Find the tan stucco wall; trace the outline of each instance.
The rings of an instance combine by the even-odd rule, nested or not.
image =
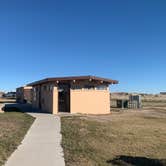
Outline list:
[[[25,99],[27,103],[31,103],[32,101],[32,87],[30,86],[25,86],[23,87],[17,88],[16,91],[16,98],[17,102],[22,103],[24,103]]]
[[[53,90],[53,114],[57,114],[58,112],[58,91],[57,87],[54,87]]]
[[[39,88],[41,87],[39,86],[35,86],[34,88],[33,86],[32,95],[32,107],[37,108],[39,108],[39,91],[35,90],[37,91],[35,93],[34,89]]]
[[[47,90],[49,89],[43,90],[45,89],[41,88],[41,108],[42,110],[47,112],[52,113],[53,109],[53,90]],[[49,86],[48,84],[47,86]]]
[[[41,98],[41,109],[43,112],[47,112],[52,113],[56,112],[57,108],[56,110],[56,103],[58,100],[56,98],[57,91],[57,87],[53,87],[55,86],[51,84],[44,84],[40,86],[37,86],[33,87],[39,90],[36,90],[36,95],[34,91],[33,92],[33,99],[32,106],[36,108],[39,108],[39,101]],[[40,97],[39,98],[39,93],[42,96]],[[44,88],[45,87],[47,88]]]
[[[109,90],[71,90],[71,113],[77,113],[94,114],[106,114],[110,113],[110,95]]]
[[[16,101],[19,103],[23,103],[24,99],[24,88],[22,87],[18,88],[16,90]]]

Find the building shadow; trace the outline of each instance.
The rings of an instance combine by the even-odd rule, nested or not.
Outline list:
[[[166,159],[154,159],[143,157],[126,156],[125,156],[120,156],[112,160],[107,160],[106,162],[110,164],[112,164],[118,166],[166,166]]]
[[[34,108],[29,104],[21,104],[17,103],[13,104],[11,103],[7,103],[9,104],[5,104],[3,108],[2,108],[4,112],[18,112],[33,113],[46,113],[42,111],[42,110]]]
[[[1,109],[5,112],[24,112],[24,111],[16,106],[14,105],[16,104],[11,104],[14,106],[9,106],[8,104],[4,104],[6,105]]]

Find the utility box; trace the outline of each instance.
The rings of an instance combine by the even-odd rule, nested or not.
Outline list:
[[[129,98],[128,108],[135,109],[143,108],[142,107],[141,95],[130,95]]]

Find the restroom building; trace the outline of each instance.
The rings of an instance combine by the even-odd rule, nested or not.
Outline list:
[[[27,85],[27,86],[32,87],[32,106],[40,109],[44,112],[48,112],[54,114],[56,114],[62,112],[74,113],[93,114],[106,114],[110,113],[110,94],[109,85],[116,84],[119,82],[115,80],[98,77],[92,76],[75,76],[73,77],[61,77],[49,78],[34,82]]]

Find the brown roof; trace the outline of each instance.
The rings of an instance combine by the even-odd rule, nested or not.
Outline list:
[[[88,80],[92,79],[90,80],[102,81],[109,84],[118,84],[118,81],[110,79],[104,78],[93,76],[73,76],[69,77],[60,77],[48,78],[34,82],[31,83],[26,86],[33,86],[43,84],[45,83],[58,81],[61,82],[66,82],[76,80]]]

